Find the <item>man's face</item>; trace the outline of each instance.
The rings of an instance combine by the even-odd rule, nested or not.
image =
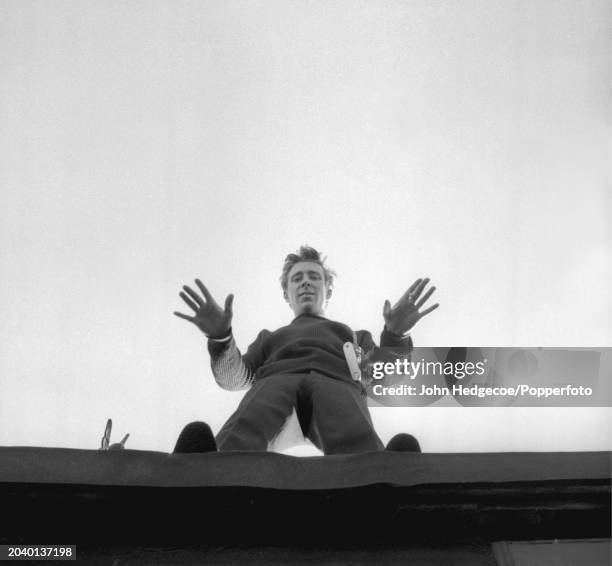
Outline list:
[[[288,282],[287,289],[284,294],[285,298],[294,312],[295,316],[306,313],[320,315],[324,313],[326,301],[331,295],[331,288],[326,284],[323,269],[318,263],[305,261],[296,263],[291,269],[288,275]]]

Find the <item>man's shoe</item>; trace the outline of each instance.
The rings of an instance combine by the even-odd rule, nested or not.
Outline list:
[[[173,453],[189,453],[216,452],[217,448],[214,436],[208,424],[200,421],[196,421],[188,424],[183,429],[177,440]]]
[[[419,443],[415,437],[409,434],[405,433],[399,433],[392,438],[387,445],[386,449],[387,451],[408,452],[415,452],[420,453],[421,449]]]

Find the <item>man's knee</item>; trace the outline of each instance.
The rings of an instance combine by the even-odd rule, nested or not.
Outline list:
[[[195,421],[190,423],[183,428],[178,438],[173,453],[213,452],[217,450],[213,433],[207,423],[199,421]]]

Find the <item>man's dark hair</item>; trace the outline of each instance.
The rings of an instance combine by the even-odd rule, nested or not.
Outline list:
[[[293,266],[300,262],[312,262],[317,263],[322,267],[326,281],[332,288],[336,274],[336,273],[325,265],[326,257],[321,255],[319,251],[309,246],[301,246],[297,253],[292,253],[286,256],[282,270],[280,280],[283,290],[286,291],[288,286],[288,275]]]

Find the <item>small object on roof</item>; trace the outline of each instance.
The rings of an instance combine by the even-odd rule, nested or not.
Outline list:
[[[107,421],[102,439],[101,440],[101,445],[100,450],[120,450],[125,449],[125,444],[130,435],[129,433],[124,436],[120,443],[116,443],[110,444],[110,439],[112,428],[112,419],[109,418]]]

